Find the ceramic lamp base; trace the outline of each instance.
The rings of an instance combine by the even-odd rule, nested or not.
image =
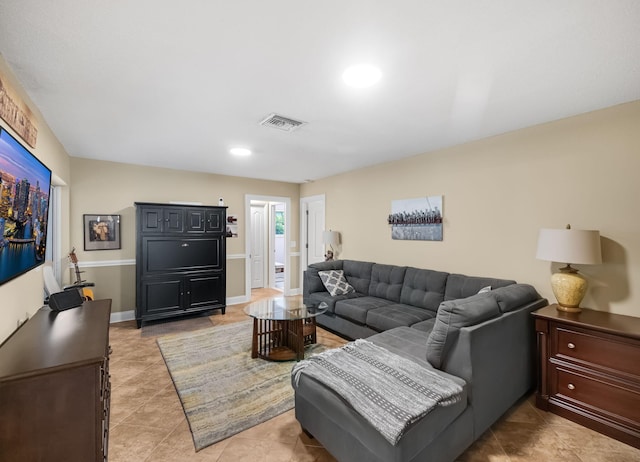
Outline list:
[[[560,311],[575,313],[582,311],[579,306],[586,293],[588,282],[570,266],[567,271],[566,267],[560,269],[561,272],[553,274],[551,278],[551,284],[553,292],[558,302],[557,309]]]

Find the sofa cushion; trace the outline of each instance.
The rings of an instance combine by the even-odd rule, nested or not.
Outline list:
[[[424,321],[411,325],[411,328],[414,329],[418,330],[427,334],[430,334],[433,329],[436,319],[436,317],[434,317]]]
[[[460,328],[474,325],[501,315],[500,308],[496,299],[491,292],[474,295],[464,299],[445,301],[439,307],[434,326],[427,340],[427,359],[435,368],[440,368],[446,355],[448,348],[456,341]]]
[[[370,327],[380,332],[388,330],[396,327],[405,326],[411,326],[422,321],[435,317],[435,313],[424,309],[402,304],[394,304],[367,311],[366,324]]]
[[[371,278],[371,274],[374,263],[349,260],[344,260],[342,266],[346,278],[350,285],[351,285],[355,288],[356,292],[367,295],[369,291],[369,286]]]
[[[400,302],[400,296],[405,275],[406,267],[380,264],[374,264],[372,268],[371,277],[368,294],[373,297],[383,298],[397,303]]]
[[[330,270],[326,271],[319,271],[319,275],[325,287],[331,296],[342,295],[355,291],[353,287],[348,283],[344,276],[344,272],[341,270]]]
[[[494,289],[517,283],[516,281],[482,277],[475,277],[458,274],[449,274],[447,280],[444,300],[446,301],[466,298],[476,294],[483,288],[487,286],[491,286]]]
[[[353,298],[364,297],[365,295],[356,292],[352,292],[347,294],[335,296],[331,296],[326,290],[321,292],[315,292],[309,295],[307,300],[306,300],[305,304],[309,306],[317,306],[321,303],[326,303],[328,313],[335,313],[335,304],[339,301]]]
[[[537,292],[533,286],[526,284],[514,284],[493,290],[492,293],[496,299],[500,308],[501,312],[506,313],[514,310],[524,305],[540,299],[541,297]]]
[[[328,261],[313,263],[309,265],[308,269],[313,269],[318,271],[335,270],[339,270],[343,269],[343,265],[344,261],[342,260],[332,260]]]
[[[362,297],[347,299],[336,302],[335,307],[335,314],[339,316],[362,325],[366,324],[366,318],[368,311],[374,309],[385,306],[392,305],[393,302],[385,299],[367,296],[362,296]]]
[[[406,270],[401,291],[401,303],[431,310],[435,313],[439,305],[444,299],[445,290],[448,273],[424,269],[420,269],[409,267]]]

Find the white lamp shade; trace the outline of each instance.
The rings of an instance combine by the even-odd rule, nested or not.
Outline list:
[[[599,231],[593,230],[557,229],[540,229],[536,258],[542,260],[551,261],[569,264],[598,264],[602,263],[600,236]]]
[[[336,246],[339,244],[339,233],[340,232],[328,230],[330,231],[323,231],[323,242],[325,245]]]

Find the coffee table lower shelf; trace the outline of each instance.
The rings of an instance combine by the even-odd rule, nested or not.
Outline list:
[[[290,320],[277,320],[253,319],[252,358],[259,357],[266,360],[275,361],[283,361],[300,360],[304,359],[304,347],[317,342],[315,317],[311,318]]]

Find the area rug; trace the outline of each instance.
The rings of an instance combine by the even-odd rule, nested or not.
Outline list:
[[[141,337],[148,337],[178,333],[190,332],[205,328],[211,328],[212,324],[210,318],[207,316],[196,317],[162,322],[156,321],[152,323],[143,325],[141,329]]]
[[[251,358],[252,321],[248,321],[213,327],[189,333],[177,334],[158,338],[157,342],[180,398],[191,430],[196,451],[272,418],[294,408],[294,393],[289,379],[294,362],[274,362]],[[306,355],[323,351],[325,346],[315,345],[307,348]]]

